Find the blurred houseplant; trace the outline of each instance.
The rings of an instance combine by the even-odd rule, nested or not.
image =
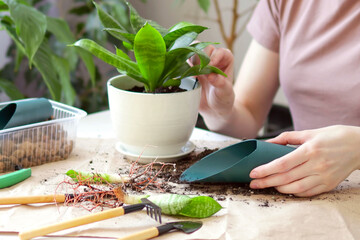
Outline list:
[[[94,62],[92,56],[84,50],[66,47],[81,37],[90,37],[105,44],[114,43],[119,44],[118,40],[112,37],[101,29],[101,23],[98,18],[96,9],[91,0],[78,0],[64,1],[27,0],[0,0],[0,30],[5,30],[12,41],[7,50],[8,63],[0,69],[0,89],[12,100],[30,97],[44,96],[70,105],[74,105],[85,110],[90,113],[108,108],[106,92],[106,83],[101,81],[107,73],[99,70],[102,66]],[[122,18],[126,6],[123,0],[98,1],[100,5],[110,11],[116,19],[126,25]],[[50,15],[57,15],[57,8],[60,13],[60,17],[51,17]],[[51,9],[55,9],[55,14],[51,13]]]
[[[199,33],[208,28],[186,22],[180,22],[167,30],[156,23],[142,18],[132,6],[128,3],[128,18],[131,26],[123,26],[99,6],[95,3],[99,17],[107,32],[122,41],[124,46],[129,50],[134,52],[135,61],[117,47],[116,53],[112,53],[95,42],[89,39],[82,39],[74,43],[74,46],[87,50],[100,59],[116,68],[123,75],[110,79],[108,83],[109,103],[113,121],[120,143],[119,150],[129,154],[135,155],[164,157],[169,155],[180,154],[187,142],[195,125],[200,98],[201,89],[195,80],[187,77],[214,72],[225,75],[221,70],[209,65],[210,59],[202,50],[212,42],[201,42],[193,43]],[[200,65],[190,66],[187,60],[195,54],[200,57]],[[180,86],[185,92],[159,94],[151,94],[165,89],[170,92]],[[143,86],[145,93],[131,92],[134,86]],[[146,148],[147,145],[157,146],[157,148]]]
[[[95,84],[95,67],[91,56],[84,50],[66,48],[66,45],[76,40],[67,23],[61,19],[48,16],[32,6],[42,1],[32,1],[0,0],[0,10],[1,8],[0,22],[2,29],[6,31],[13,41],[15,47],[10,49],[11,52],[15,51],[15,59],[8,65],[4,67],[0,73],[0,87],[11,99],[15,99],[27,97],[16,86],[13,81],[19,71],[22,62],[26,62],[30,70],[35,69],[37,71],[29,71],[30,79],[36,78],[41,74],[41,80],[45,84],[49,94],[47,97],[71,105],[75,104],[76,94],[71,82],[71,76],[77,69],[79,56],[83,60],[91,77],[92,84]],[[39,9],[46,11],[46,5],[42,5]]]

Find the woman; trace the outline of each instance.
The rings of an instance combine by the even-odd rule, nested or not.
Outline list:
[[[253,38],[240,70],[234,88],[233,83],[233,57],[230,51],[210,46],[206,50],[211,59],[210,64],[218,67],[228,74],[227,78],[214,74],[198,77],[203,86],[203,94],[200,106],[200,112],[209,128],[214,131],[240,138],[254,138],[264,122],[280,84],[288,100],[293,120],[295,131],[281,134],[268,142],[279,144],[300,145],[295,151],[268,164],[255,168],[250,174],[252,180],[250,187],[257,188],[275,187],[279,192],[301,196],[311,196],[332,190],[352,172],[360,168],[360,17],[360,1],[346,0],[260,0],[251,20],[248,25],[248,30]]]

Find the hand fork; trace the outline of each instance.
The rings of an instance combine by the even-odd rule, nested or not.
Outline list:
[[[66,229],[95,222],[115,217],[127,214],[132,212],[139,211],[146,207],[147,213],[150,217],[161,223],[161,208],[153,203],[149,200],[145,198],[141,198],[142,203],[125,206],[103,211],[101,212],[95,213],[70,220],[58,223],[53,224],[38,228],[18,233],[21,240],[27,240],[32,238],[41,236]]]

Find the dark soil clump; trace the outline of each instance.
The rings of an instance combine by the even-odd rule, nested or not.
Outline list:
[[[170,86],[168,87],[160,87],[156,89],[154,93],[171,93],[182,92],[186,91],[186,90],[176,86]],[[144,93],[146,92],[144,87],[140,87],[136,86],[128,90],[129,91],[135,92]]]
[[[214,197],[216,196],[220,200],[225,196],[229,194],[240,195],[245,196],[258,195],[262,194],[272,196],[289,196],[279,193],[275,188],[257,189],[251,189],[248,183],[192,183],[187,185],[184,189],[186,192],[190,192],[198,194],[206,193]],[[181,184],[186,184],[186,182],[182,182],[179,180],[182,173],[191,166],[195,163],[200,160],[204,157],[213,152],[219,149],[211,149],[205,148],[204,151],[197,154],[191,154],[183,159],[179,160],[173,165],[169,165],[164,167],[157,177],[165,182],[162,187],[165,192],[173,193],[173,185],[170,183]]]

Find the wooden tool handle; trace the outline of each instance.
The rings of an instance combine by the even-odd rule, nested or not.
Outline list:
[[[66,196],[64,195],[40,195],[38,196],[32,196],[4,197],[0,198],[0,205],[19,204],[23,204],[42,203],[60,202],[64,202],[66,198]]]
[[[131,235],[121,238],[116,239],[119,240],[142,240],[149,239],[155,237],[157,237],[159,234],[159,232],[157,228],[155,227],[153,227]]]
[[[124,215],[124,209],[121,207],[117,207],[119,208],[116,208],[100,212],[77,218],[70,220],[54,224],[49,225],[35,229],[30,230],[22,232],[19,233],[19,238],[22,240],[27,240],[36,237],[45,235],[51,233],[66,229],[95,222],[115,217],[119,216]]]

